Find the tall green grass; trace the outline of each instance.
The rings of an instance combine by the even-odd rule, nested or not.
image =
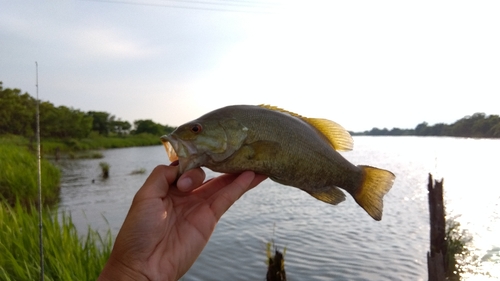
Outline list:
[[[0,137],[0,280],[35,280],[39,278],[40,271],[39,248],[39,229],[38,214],[35,207],[38,199],[38,189],[37,184],[38,162],[35,153],[36,147],[32,140],[17,136],[8,135]],[[112,245],[112,237],[110,231],[103,237],[99,233],[89,228],[86,237],[79,237],[77,230],[69,215],[65,214],[59,215],[57,209],[50,208],[59,200],[59,184],[61,173],[56,167],[46,160],[42,160],[42,195],[45,208],[43,214],[44,274],[45,280],[95,280],[98,276],[109,256]],[[63,152],[66,144],[62,141],[49,141],[42,143],[42,152],[44,146]]]
[[[12,204],[17,200],[26,207],[31,204],[38,201],[38,188],[37,184],[38,168],[37,158],[34,152],[30,152],[28,148],[12,144],[0,143],[0,197],[2,197]],[[42,159],[42,190],[43,204],[50,205],[58,202],[59,194],[60,170],[49,162]]]
[[[5,134],[0,136],[0,146],[6,145],[29,146],[30,140],[22,136],[15,135],[9,134]]]
[[[89,228],[87,237],[79,237],[76,229],[69,215],[63,214],[59,216],[57,210],[45,209],[43,213],[44,273],[45,280],[96,280],[110,254],[112,246],[112,236],[109,231],[103,238],[97,232]],[[40,274],[39,245],[38,235],[39,231],[38,224],[38,214],[25,209],[19,203],[12,207],[4,201],[0,201],[0,280],[37,280]]]

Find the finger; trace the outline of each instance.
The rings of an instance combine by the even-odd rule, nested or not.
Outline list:
[[[200,188],[196,189],[196,193],[199,197],[207,199],[211,197],[216,196],[215,194],[221,190],[221,189],[230,184],[240,175],[238,174],[224,174],[217,177],[207,180]],[[268,177],[260,174],[256,174],[254,181],[251,184],[250,188],[254,187],[267,178]]]
[[[169,184],[174,183],[177,177],[178,167],[176,166],[170,166],[160,165],[155,167],[143,185],[139,190],[135,196],[133,201],[154,198],[163,198],[167,195]]]
[[[240,174],[225,174],[212,178],[208,180],[200,187],[195,190],[196,195],[207,200],[211,197],[213,196],[219,191],[226,186],[232,183],[239,175]]]
[[[247,191],[261,183],[263,181],[267,179],[268,177],[268,176],[260,174],[256,174],[254,179],[250,185],[249,189]]]
[[[233,205],[235,201],[239,199],[244,193],[253,187],[257,184],[254,180],[256,178],[256,174],[251,171],[246,171],[241,174],[229,184],[224,187],[217,192],[215,200],[212,202],[211,207],[217,220]]]
[[[177,187],[180,191],[187,192],[191,191],[201,185],[205,179],[205,172],[200,168],[196,168],[185,172],[177,181]]]

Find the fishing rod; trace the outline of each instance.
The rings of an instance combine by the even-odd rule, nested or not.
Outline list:
[[[44,264],[43,241],[43,231],[42,208],[42,199],[41,176],[41,152],[40,129],[40,111],[39,106],[40,102],[39,98],[38,77],[38,64],[39,63],[35,62],[36,68],[36,125],[37,147],[38,169],[38,178],[37,182],[38,186],[38,202],[39,224],[39,242],[40,264],[40,280],[43,281],[44,279]]]

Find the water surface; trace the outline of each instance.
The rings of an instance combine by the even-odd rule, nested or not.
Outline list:
[[[462,229],[474,239],[470,247],[481,267],[473,269],[477,272],[466,275],[466,280],[495,280],[500,278],[500,224],[500,190],[497,178],[500,155],[500,140],[417,137],[355,137],[355,150],[342,154],[353,163],[376,166],[390,170],[397,176],[394,186],[384,199],[384,214],[381,222],[374,221],[350,198],[337,206],[326,204],[295,188],[283,186],[268,180],[244,195],[222,218],[204,251],[182,280],[264,280],[266,272],[265,255],[266,243],[272,240],[281,249],[286,246],[286,271],[289,280],[427,280],[426,254],[429,248],[427,185],[428,172],[438,178],[444,178],[445,200],[448,215],[461,224]],[[169,164],[162,146],[105,150],[105,159],[71,161],[65,164],[61,195],[61,208],[70,211],[80,231],[84,234],[88,224],[102,231],[109,229],[116,235],[125,217],[133,197],[153,168],[159,164]],[[101,161],[107,161],[111,167],[109,180],[99,178]],[[131,175],[132,170],[146,169],[146,174]],[[207,171],[207,177],[214,177],[215,173]]]

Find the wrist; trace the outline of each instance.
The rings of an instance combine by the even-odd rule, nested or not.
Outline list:
[[[137,270],[132,269],[121,262],[117,260],[110,257],[103,269],[97,281],[140,281],[144,280],[145,281],[149,281],[148,277]]]

